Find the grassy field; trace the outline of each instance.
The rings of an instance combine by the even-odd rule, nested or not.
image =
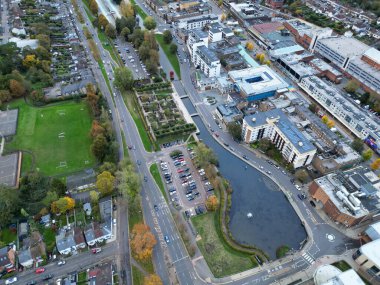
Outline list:
[[[150,167],[150,172],[152,175],[157,184],[166,200],[167,200],[167,197],[165,192],[165,188],[163,183],[162,178],[160,174],[159,169],[157,164],[152,164]]]
[[[216,214],[213,212],[212,212],[192,218],[192,222],[201,238],[197,243],[204,257],[215,277],[222,277],[241,272],[253,267],[254,265],[248,255],[234,251],[226,245],[217,230],[216,223]]]
[[[10,143],[6,144],[6,149],[10,151],[20,149],[32,152],[35,160],[35,169],[47,175],[65,174],[80,170],[94,165],[95,159],[90,150],[91,140],[89,134],[91,127],[91,119],[88,108],[85,102],[76,103],[72,102],[62,103],[41,108],[38,108],[27,105],[24,101],[20,100],[13,107],[19,107],[19,114],[17,132]],[[24,171],[26,167],[30,168],[32,159],[30,155],[26,155],[24,160],[26,165],[23,169]]]
[[[144,283],[144,276],[142,272],[136,267],[132,265],[132,275],[133,285],[143,285]]]
[[[87,272],[85,271],[81,271],[83,272],[79,272],[78,275],[78,284],[83,284],[87,283]]]
[[[4,228],[4,229],[0,231],[0,241],[6,245],[11,243],[17,240],[17,236],[16,232],[11,231],[9,228]]]
[[[148,16],[142,9],[139,5],[136,4],[135,0],[131,0],[130,2],[131,2],[137,12],[143,20]]]
[[[166,55],[172,66],[179,79],[181,79],[180,66],[177,55],[176,54],[172,54],[169,49],[170,44],[166,44],[163,39],[163,35],[161,34],[156,34],[156,39],[160,45]]]

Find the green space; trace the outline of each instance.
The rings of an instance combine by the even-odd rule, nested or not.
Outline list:
[[[78,284],[83,284],[87,283],[87,272],[85,271],[81,271],[83,272],[79,272],[78,275]]]
[[[91,152],[90,147],[92,142],[89,134],[92,122],[88,107],[85,101],[77,102],[70,101],[39,108],[28,105],[24,101],[20,100],[12,106],[19,108],[19,113],[17,130],[17,134],[12,138],[11,142],[6,144],[6,151],[19,150],[27,150],[33,153],[36,169],[46,175],[51,175],[66,174],[93,166],[95,163],[95,159]],[[26,165],[31,164],[31,158],[26,158]]]
[[[177,55],[170,52],[170,44],[166,44],[164,41],[163,36],[162,34],[156,34],[155,36],[157,41],[163,50],[168,59],[172,66],[179,79],[181,79],[180,66]]]
[[[22,159],[21,174],[22,176],[31,171],[33,167],[32,162],[33,164],[33,158],[32,154],[27,152],[23,152],[22,155]]]
[[[93,16],[91,11],[89,7],[89,1],[87,0],[82,0],[85,5],[84,10],[85,10],[88,17],[91,22],[93,22],[95,19],[95,17]]]
[[[155,146],[149,137],[147,133],[149,131],[145,130],[144,123],[137,110],[139,108],[136,104],[133,99],[134,94],[130,92],[129,93],[123,92],[122,95],[125,103],[131,115],[138,130],[141,139],[143,143],[144,147],[147,152],[151,152],[152,150],[157,149],[157,146]]]
[[[55,246],[55,233],[53,229],[49,228],[44,228],[43,231],[43,239],[45,243],[47,251],[51,253]]]
[[[134,7],[137,12],[143,20],[148,16],[142,9],[139,5],[136,4],[135,0],[130,0],[130,1]]]
[[[132,265],[132,275],[133,285],[143,285],[144,283],[144,276],[142,272],[135,266]]]
[[[209,213],[192,218],[192,222],[201,238],[197,243],[207,263],[214,275],[214,276],[218,278],[238,273],[249,269],[255,266],[251,259],[249,254],[246,254],[235,251],[224,242],[218,223],[218,215],[214,212],[209,212]]]
[[[287,253],[288,252],[290,251],[290,247],[286,245],[282,245],[284,246],[280,246],[276,251],[276,256],[277,258],[281,258],[285,256]]]
[[[16,230],[10,230],[9,228],[5,228],[0,231],[0,242],[4,245],[10,244],[11,243],[17,240],[17,235]]]
[[[150,167],[150,172],[154,179],[161,191],[163,196],[164,196],[167,201],[167,195],[166,197],[165,189],[159,169],[157,164],[152,164]]]

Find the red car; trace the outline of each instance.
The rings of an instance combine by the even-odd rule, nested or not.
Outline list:
[[[185,170],[182,169],[179,169],[178,168],[177,173],[181,173]]]
[[[41,267],[42,268],[37,268],[35,271],[36,274],[39,274],[44,272],[45,270],[45,268]]]

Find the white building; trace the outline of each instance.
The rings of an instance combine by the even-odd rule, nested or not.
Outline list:
[[[332,265],[326,264],[319,267],[315,272],[313,277],[315,285],[365,285],[364,281],[360,277],[352,268],[344,272]]]
[[[357,137],[364,140],[370,135],[377,133],[380,129],[379,125],[364,111],[349,101],[337,90],[326,83],[316,76],[304,77],[298,85],[312,98]]]
[[[213,14],[210,14],[206,15],[201,15],[194,17],[181,19],[174,23],[175,26],[179,29],[191,30],[196,29],[201,29],[208,24],[214,23],[218,22],[218,16],[217,16]]]
[[[281,152],[285,160],[292,164],[295,169],[310,164],[316,152],[316,148],[312,145],[298,129],[293,125],[282,111],[278,109],[274,109],[266,112],[261,112],[250,116],[246,116],[243,120],[242,134],[243,140],[247,143],[251,143],[264,138],[268,138]]]
[[[378,281],[380,281],[380,239],[376,240],[368,243],[360,247],[353,255],[353,259],[359,264],[361,269],[366,272],[372,276]]]

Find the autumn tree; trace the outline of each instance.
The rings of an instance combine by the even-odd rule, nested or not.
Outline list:
[[[247,42],[245,46],[246,49],[250,51],[252,51],[254,47],[254,44],[251,42]]]
[[[109,171],[104,171],[97,176],[96,185],[97,188],[103,196],[105,196],[111,194],[114,188],[115,178]]]
[[[98,14],[98,5],[96,1],[97,0],[90,0],[89,6],[92,13],[96,15]]]
[[[92,125],[90,133],[92,138],[96,138],[99,135],[104,135],[105,133],[105,129],[101,126],[97,120],[93,120],[92,123]]]
[[[116,32],[116,30],[112,24],[108,24],[106,27],[105,31],[106,35],[112,39],[115,39],[117,35]]]
[[[102,14],[101,13],[98,17],[98,21],[99,29],[100,27],[103,31],[106,28],[109,23],[106,17]]]
[[[97,191],[93,190],[91,191],[90,192],[90,197],[91,203],[96,204],[98,203],[99,197],[99,193]]]
[[[373,151],[370,149],[368,149],[362,152],[362,157],[364,161],[366,161],[370,160],[373,154]]]
[[[91,146],[91,150],[94,155],[97,159],[98,161],[103,162],[108,150],[107,147],[107,141],[104,135],[98,135],[94,140]]]
[[[137,260],[144,261],[148,259],[152,256],[153,248],[157,242],[154,236],[150,230],[149,225],[138,223],[140,224],[135,224],[130,235],[131,239],[131,248],[134,256]]]
[[[133,17],[135,16],[135,12],[132,4],[131,3],[127,3],[124,1],[120,3],[120,10],[122,15],[126,17]]]
[[[224,13],[222,13],[221,17],[220,21],[221,19],[221,22],[223,22],[227,19],[227,15]]]
[[[142,284],[147,285],[161,285],[163,284],[160,278],[157,274],[151,274],[144,277],[144,283]]]
[[[357,81],[353,79],[351,80],[350,80],[344,88],[348,93],[355,93],[360,86],[359,85]]]
[[[221,7],[222,7],[223,3],[223,0],[218,0],[218,6]]]
[[[214,195],[212,195],[208,197],[206,201],[206,207],[208,211],[215,211],[218,207],[219,203],[218,198]]]
[[[53,213],[60,214],[64,213],[69,210],[73,209],[75,206],[75,201],[73,198],[67,197],[63,197],[55,201],[51,204],[51,210]]]
[[[327,127],[331,129],[332,128],[335,126],[335,122],[332,120],[328,120],[327,124],[325,125],[329,126]]]
[[[156,23],[154,19],[152,18],[154,17],[149,16],[147,17],[146,17],[143,23],[145,28],[148,30],[154,30],[156,27]]]
[[[28,54],[30,55],[26,55],[23,61],[23,65],[28,68],[35,66],[39,63],[38,58],[37,60],[36,55],[32,54]]]
[[[23,84],[19,81],[12,79],[9,82],[9,89],[12,95],[12,97],[16,97],[17,98],[22,96],[25,95],[26,90]]]
[[[328,115],[324,115],[324,117],[323,115],[321,119],[324,124],[327,124],[329,120],[327,116]]]
[[[372,170],[376,170],[380,168],[380,158],[376,159],[375,162],[374,160],[370,166]]]

